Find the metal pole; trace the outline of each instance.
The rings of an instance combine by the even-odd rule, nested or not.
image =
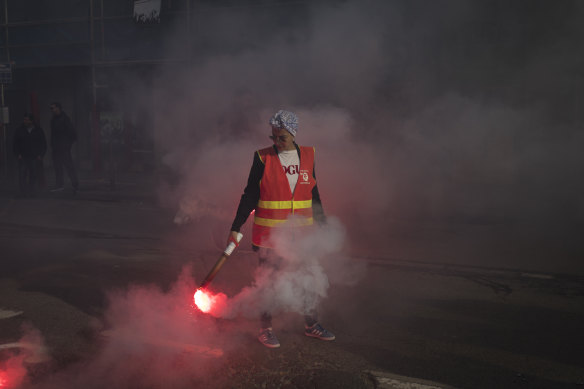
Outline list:
[[[99,172],[101,170],[100,157],[100,147],[99,130],[97,116],[97,96],[96,77],[95,54],[95,35],[94,12],[94,0],[90,0],[90,51],[92,86],[92,127],[91,125],[92,132],[91,136],[92,142],[93,168],[95,172]]]
[[[9,41],[8,20],[8,0],[4,0],[5,23],[5,36],[6,54],[7,62],[10,63],[10,58]]]
[[[2,112],[1,114],[2,118],[3,142],[4,164],[4,175],[6,180],[8,180],[8,156],[7,133],[7,123],[4,123],[4,108],[5,104],[4,93],[4,83],[1,86],[1,108]],[[10,64],[9,36],[8,25],[8,0],[4,0],[5,24],[5,37],[6,53],[7,63]]]
[[[7,130],[6,125],[4,122],[4,84],[1,84],[1,101],[2,105],[1,110],[2,108],[1,116],[2,124],[1,122],[3,133],[3,150],[2,150],[4,154],[4,175],[6,180],[8,180],[8,158],[7,135]]]
[[[104,39],[105,41],[104,34],[105,36],[104,29],[104,5],[103,0],[101,0],[101,18],[100,22],[101,32],[101,61],[105,61],[105,46]]]
[[[187,40],[186,38],[187,44],[187,63],[191,64],[190,63],[191,59],[191,27],[191,0],[187,0],[186,5],[187,3],[186,10],[186,28]]]
[[[93,103],[96,104],[96,87],[95,66],[95,52],[94,47],[95,49],[94,34],[94,1],[90,0],[90,54],[91,62],[92,84],[92,89]]]

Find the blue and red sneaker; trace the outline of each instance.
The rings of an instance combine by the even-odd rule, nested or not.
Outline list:
[[[335,335],[323,328],[319,323],[315,323],[315,324],[309,327],[310,326],[305,326],[305,335],[310,337],[314,337],[319,339],[324,340],[330,341],[335,339]]]
[[[267,328],[261,329],[259,334],[258,339],[264,346],[271,348],[276,348],[280,347],[280,344],[277,338],[273,332],[271,327]]]

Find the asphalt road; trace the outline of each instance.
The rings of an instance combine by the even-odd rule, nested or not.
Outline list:
[[[0,320],[0,344],[22,341],[38,345],[41,337],[46,348],[21,363],[26,369],[22,387],[153,388],[173,387],[348,388],[452,387],[461,388],[584,388],[584,345],[581,334],[584,323],[584,277],[577,274],[560,274],[513,268],[462,265],[439,260],[426,262],[393,256],[352,257],[352,261],[365,267],[354,285],[332,284],[320,311],[321,322],[338,336],[334,342],[323,342],[303,336],[302,319],[298,314],[281,314],[273,320],[282,348],[267,350],[256,341],[257,323],[249,319],[220,320],[179,308],[190,282],[199,282],[218,257],[222,226],[204,218],[182,228],[172,225],[173,210],[159,208],[150,198],[105,192],[96,188],[72,196],[68,194],[30,199],[0,198],[0,310],[14,315]],[[252,282],[256,256],[243,246],[224,268],[213,285],[231,295]],[[22,348],[0,349],[0,372],[24,353]]]

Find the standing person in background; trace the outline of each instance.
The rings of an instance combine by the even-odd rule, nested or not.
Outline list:
[[[39,169],[42,165],[42,161],[47,149],[47,145],[44,131],[40,127],[36,125],[32,114],[25,114],[23,118],[23,124],[16,129],[13,142],[13,151],[18,161],[18,173],[20,193],[21,197],[34,196],[40,175]]]
[[[246,188],[241,198],[228,240],[237,241],[237,234],[251,212],[255,210],[252,238],[253,249],[258,253],[260,266],[278,267],[282,260],[275,252],[271,234],[278,225],[286,222],[289,216],[295,215],[292,228],[303,228],[313,224],[313,220],[321,224],[326,222],[316,182],[314,158],[314,147],[299,146],[294,142],[298,127],[298,120],[295,114],[288,111],[280,110],[270,120],[273,146],[260,150],[255,153]],[[305,335],[323,340],[334,340],[335,336],[320,325],[317,320],[316,311],[305,312]],[[261,326],[258,338],[265,347],[274,348],[281,346],[272,329],[272,318],[270,312],[264,312],[261,317]]]
[[[77,138],[76,132],[70,119],[62,110],[61,104],[55,101],[49,105],[52,112],[51,125],[51,145],[56,181],[56,187],[50,191],[55,192],[64,191],[64,183],[63,168],[67,169],[66,170],[72,185],[74,193],[78,190],[78,181],[71,154],[71,149],[73,144]]]

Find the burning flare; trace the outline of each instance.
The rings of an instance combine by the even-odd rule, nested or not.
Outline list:
[[[216,316],[225,308],[227,300],[227,296],[225,294],[221,293],[213,295],[208,291],[202,288],[198,288],[194,295],[194,302],[199,310],[205,313],[209,313],[214,316]]]
[[[211,307],[212,300],[210,296],[201,289],[197,289],[197,290],[194,295],[194,298],[195,304],[201,311],[206,313],[210,311]]]

